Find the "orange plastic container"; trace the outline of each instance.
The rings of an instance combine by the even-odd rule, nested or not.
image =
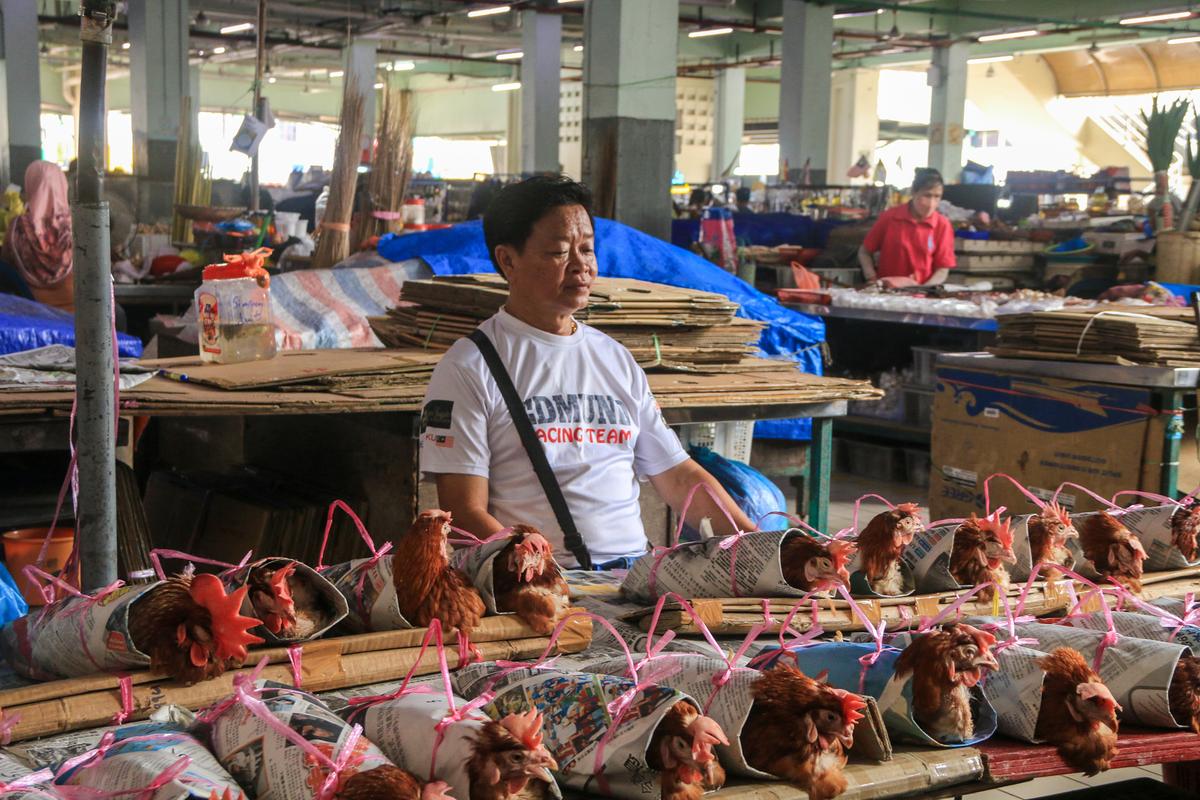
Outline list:
[[[6,565],[27,603],[31,606],[44,606],[44,600],[37,586],[30,581],[23,572],[25,566],[35,563],[49,528],[28,528],[4,532],[2,538]],[[59,575],[71,553],[75,532],[73,528],[57,528],[47,550],[46,560],[41,569],[51,574]],[[79,567],[77,563],[72,575],[66,578],[72,586],[79,587]]]

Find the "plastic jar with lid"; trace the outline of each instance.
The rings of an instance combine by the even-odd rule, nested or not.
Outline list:
[[[199,348],[201,359],[206,362],[235,363],[274,358],[277,351],[270,305],[269,276],[262,265],[269,248],[262,249],[237,255],[226,255],[225,263],[209,265],[203,270],[203,282],[195,293],[199,325]]]

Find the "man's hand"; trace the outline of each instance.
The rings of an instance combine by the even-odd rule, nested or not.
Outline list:
[[[917,286],[918,284],[912,279],[908,277],[886,277],[881,280],[881,284],[888,288],[896,288]]]
[[[690,458],[665,472],[650,477],[650,482],[663,500],[678,516],[689,493],[696,484],[703,483],[709,486],[733,520],[737,528],[743,531],[755,530],[756,526],[742,511],[715,478],[696,462]],[[695,493],[685,518],[690,526],[698,529],[702,518],[709,518],[715,533],[721,536],[738,532],[731,529],[726,515],[708,493],[701,489]]]
[[[865,279],[869,283],[875,281],[877,277],[877,271],[875,267],[873,256],[863,245],[858,249],[858,260]]]

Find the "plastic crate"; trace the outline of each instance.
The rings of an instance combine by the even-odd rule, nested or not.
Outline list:
[[[685,424],[678,427],[681,442],[685,448],[696,447],[706,447],[722,457],[749,464],[752,446],[754,425],[753,421],[736,421],[730,422]]]
[[[893,447],[852,440],[844,440],[842,446],[848,472],[857,477],[872,480],[889,482],[903,480],[903,464],[898,457],[899,451]]]
[[[904,389],[905,400],[904,398],[905,418],[908,424],[927,429],[932,427],[932,410],[935,393],[933,389],[922,386],[906,385]]]
[[[928,450],[905,448],[904,452],[906,479],[909,484],[922,489],[926,489],[930,486],[931,455]]]

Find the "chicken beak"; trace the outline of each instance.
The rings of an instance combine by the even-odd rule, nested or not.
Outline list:
[[[556,771],[560,768],[550,752],[543,747],[534,752],[528,765],[533,769],[535,773],[540,770],[540,772],[548,775],[550,771]],[[536,776],[541,777],[540,773]]]
[[[853,733],[853,726],[847,726],[838,737],[844,748],[848,750],[852,747],[854,738]]]

